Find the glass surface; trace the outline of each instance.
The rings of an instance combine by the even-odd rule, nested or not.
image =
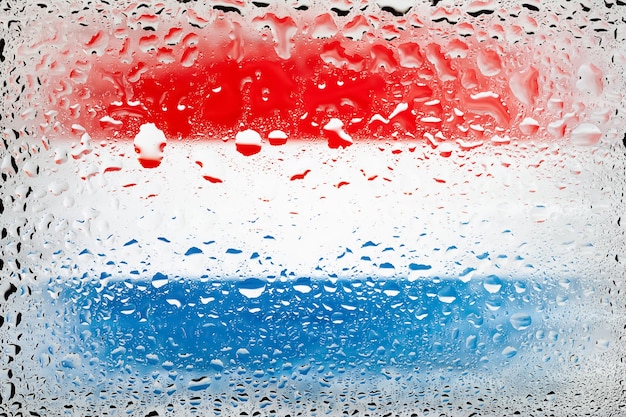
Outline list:
[[[626,414],[626,321],[624,217],[626,13],[624,2],[394,1],[389,0],[181,1],[156,2],[100,1],[0,2],[2,91],[0,158],[0,416],[190,416],[442,416],[514,415],[565,416]]]

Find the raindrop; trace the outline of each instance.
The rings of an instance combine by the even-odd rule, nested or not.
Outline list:
[[[328,146],[331,148],[347,147],[353,144],[353,140],[351,136],[343,130],[344,125],[342,121],[336,118],[332,118],[323,128],[328,137]]]
[[[153,276],[151,283],[155,288],[159,288],[167,284],[168,282],[168,277],[160,273],[158,273]]]
[[[494,275],[491,275],[484,280],[483,285],[486,291],[487,290],[490,294],[495,294],[499,292],[502,286],[502,280],[498,277]]]
[[[497,296],[492,296],[485,300],[485,304],[488,309],[492,311],[496,311],[500,309],[502,307],[503,303],[503,299]]]
[[[138,155],[138,162],[145,168],[155,168],[159,166],[163,158],[163,152],[166,145],[166,138],[163,132],[156,127],[154,123],[148,123],[142,125],[139,132],[134,139],[134,144],[135,150]]]
[[[502,63],[499,56],[497,52],[492,50],[481,50],[478,55],[477,62],[479,69],[483,75],[488,76],[494,76],[499,74],[502,68]]]
[[[456,291],[450,286],[446,286],[444,287],[438,291],[437,296],[439,300],[440,301],[448,304],[452,303],[456,300],[457,296]]]
[[[73,353],[66,355],[61,361],[61,366],[68,369],[74,369],[80,366],[82,361],[79,355],[75,353]]]
[[[412,263],[410,264],[409,265],[409,269],[413,271],[422,271],[429,270],[433,267],[430,265]]]
[[[331,318],[332,323],[335,324],[340,324],[344,322],[344,313],[340,312],[333,312]]]
[[[246,156],[250,156],[258,153],[261,151],[262,143],[262,139],[259,133],[252,129],[248,129],[237,133],[235,139],[235,143],[237,151]]]
[[[280,130],[272,130],[268,135],[268,139],[271,145],[282,145],[286,143],[288,138],[288,135],[284,132]]]
[[[196,378],[191,380],[188,385],[188,389],[191,391],[198,391],[207,389],[210,385],[210,378],[206,376],[201,376],[203,377]]]
[[[266,289],[266,282],[263,280],[255,278],[249,278],[238,284],[238,290],[244,297],[252,299],[260,297]]]
[[[509,320],[514,329],[521,331],[526,330],[532,323],[532,319],[529,314],[521,313],[516,313],[511,316]]]
[[[478,339],[476,335],[471,335],[466,338],[466,347],[471,350],[476,350],[477,346],[477,343]]]
[[[400,294],[401,290],[400,287],[397,282],[393,281],[389,281],[384,284],[383,289],[383,293],[388,296],[391,297],[395,297]]]
[[[588,146],[595,145],[601,139],[602,133],[600,129],[596,125],[589,123],[582,123],[573,130],[571,134],[571,140],[573,144],[583,146]]]
[[[502,355],[507,358],[511,358],[517,355],[518,350],[511,346],[506,346],[502,351]]]
[[[298,292],[304,294],[306,294],[312,291],[311,280],[308,278],[300,278],[293,284],[293,289]]]
[[[577,85],[578,89],[584,92],[589,93],[595,96],[602,94],[604,88],[603,81],[604,76],[602,70],[592,63],[585,63],[579,68],[578,75],[579,79],[576,85]]]

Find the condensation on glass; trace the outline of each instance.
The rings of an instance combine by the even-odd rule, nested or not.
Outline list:
[[[0,157],[0,416],[124,415],[329,416],[618,415],[626,413],[626,296],[624,292],[624,144],[626,7],[622,1],[439,1],[425,2],[373,0],[169,1],[158,2],[82,1],[0,2],[2,93]]]

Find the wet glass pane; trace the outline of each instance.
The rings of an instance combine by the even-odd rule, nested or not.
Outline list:
[[[626,4],[619,0],[569,2],[329,0],[112,2],[74,1],[17,2],[0,0],[0,62],[3,100],[0,116],[0,416],[338,416],[621,415],[626,413],[626,325],[624,203],[625,176]]]

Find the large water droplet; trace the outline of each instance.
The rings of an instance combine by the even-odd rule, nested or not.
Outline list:
[[[520,331],[525,330],[532,324],[532,319],[529,314],[523,313],[516,313],[512,315],[509,320],[511,324],[515,329]]]
[[[589,123],[582,123],[573,130],[571,134],[571,140],[574,144],[583,146],[587,146],[594,145],[601,139],[602,133],[600,129],[596,125]]]
[[[483,283],[484,288],[491,294],[495,294],[499,292],[502,286],[502,282],[501,279],[494,275],[487,277]]]
[[[483,75],[488,76],[494,76],[500,73],[502,68],[502,64],[499,56],[497,52],[492,50],[482,50],[478,52],[477,62],[479,69]]]
[[[333,148],[346,147],[353,144],[353,140],[351,136],[344,131],[343,126],[344,126],[342,121],[336,118],[332,118],[323,128],[323,129],[328,137],[328,143],[329,147]]]
[[[266,282],[263,280],[255,278],[249,278],[242,282],[238,286],[238,291],[244,296],[248,298],[256,298],[260,297],[265,290],[266,286]]]
[[[400,287],[397,282],[393,281],[388,281],[383,287],[383,293],[390,297],[394,297],[400,294],[401,290]]]
[[[210,386],[210,378],[206,376],[201,376],[203,377],[196,378],[191,380],[188,385],[188,389],[191,391],[198,391],[206,389]]]
[[[293,286],[294,290],[300,293],[305,294],[306,294],[312,291],[311,280],[308,278],[300,278],[295,282]]]
[[[576,85],[581,91],[589,93],[598,96],[603,92],[603,74],[602,70],[592,63],[584,63],[579,69],[578,73],[579,79]]]
[[[437,298],[438,296],[439,301],[449,304],[454,302],[456,300],[457,296],[456,291],[450,286],[444,286],[437,294]]]
[[[163,152],[166,145],[166,138],[163,132],[157,128],[154,123],[148,123],[142,125],[138,134],[135,136],[134,141],[135,150],[138,155],[138,162],[145,168],[155,168],[159,166],[163,158]]]
[[[254,130],[249,129],[237,133],[235,139],[235,143],[237,150],[242,154],[246,156],[253,155],[261,151],[262,139],[259,133]]]
[[[502,355],[506,357],[507,358],[511,358],[517,355],[517,349],[511,346],[506,346],[502,351]]]

